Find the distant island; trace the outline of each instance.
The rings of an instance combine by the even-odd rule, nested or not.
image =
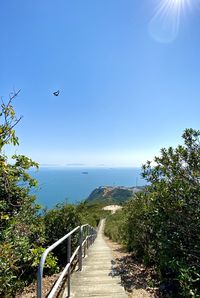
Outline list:
[[[135,193],[142,191],[145,187],[145,186],[130,187],[120,186],[113,187],[111,186],[101,186],[94,189],[86,200],[86,203],[90,204],[99,203],[107,204],[111,204],[115,203],[116,204],[120,204],[125,202],[133,197]]]

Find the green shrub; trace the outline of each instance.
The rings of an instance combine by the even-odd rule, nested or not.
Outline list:
[[[58,271],[59,267],[58,269],[57,263],[58,261],[57,257],[54,256],[52,252],[50,252],[47,256],[46,261],[45,259],[44,269],[44,274],[46,270],[45,269],[48,269],[48,274],[52,274]],[[32,248],[30,251],[30,256],[28,260],[31,261],[31,266],[36,269],[38,268],[38,265],[40,261],[41,257],[41,256],[46,249],[47,248],[39,247],[35,247],[37,248]]]
[[[46,211],[45,216],[44,214],[45,233],[46,245],[49,246],[81,224],[81,218],[79,214],[75,205],[67,204],[58,204],[54,209]],[[53,251],[58,260],[60,265],[66,264],[67,248],[67,240],[66,240],[58,246]],[[72,252],[78,244],[79,231],[72,235]]]
[[[36,274],[35,261],[35,253],[34,249],[38,251],[41,250],[41,246],[45,243],[43,222],[41,218],[38,214],[39,207],[35,202],[35,197],[30,195],[31,188],[36,186],[37,183],[27,172],[30,167],[38,167],[38,165],[29,158],[22,155],[13,155],[11,164],[5,153],[5,145],[18,145],[18,139],[15,134],[14,127],[21,120],[16,118],[14,110],[11,104],[13,99],[18,94],[13,94],[7,104],[2,103],[0,110],[0,186],[0,296],[13,297],[17,291],[29,282],[33,280]],[[51,263],[53,268],[55,263]]]
[[[149,212],[148,219],[153,237],[148,240],[148,246],[155,252],[153,261],[155,262],[163,279],[169,281],[177,287],[178,280],[178,290],[179,295],[187,297],[200,293],[200,284],[199,280],[200,266],[200,237],[199,233],[200,223],[199,217],[200,213],[200,145],[199,141],[200,131],[196,131],[188,128],[183,134],[184,146],[179,146],[175,149],[171,148],[161,150],[161,156],[154,159],[156,165],[152,167],[150,163],[144,166],[143,176],[150,184],[148,189],[149,205]]]
[[[104,204],[100,202],[92,202],[84,201],[77,206],[78,213],[80,214],[81,219],[81,223],[84,224],[88,223],[90,225],[94,227],[97,227],[101,219],[106,217],[110,212],[108,211],[103,210]]]
[[[147,264],[154,264],[162,282],[162,290],[167,292],[170,297],[200,297],[200,236],[199,232],[200,228],[200,145],[199,141],[200,131],[196,131],[192,129],[186,129],[183,135],[184,145],[176,148],[162,149],[160,157],[155,157],[153,166],[150,162],[143,166],[143,176],[147,181],[149,185],[144,192],[140,193],[127,203],[123,210],[124,218],[121,222],[114,216],[108,220],[106,233],[113,235],[113,239],[118,239],[126,244],[127,248],[132,251]],[[116,227],[118,226],[122,230],[123,239],[119,239],[119,233]]]
[[[41,216],[40,206],[35,203],[35,197],[30,195],[31,189],[37,186],[37,181],[29,175],[28,170],[33,167],[38,167],[38,164],[27,157],[22,155],[13,155],[11,164],[5,153],[5,145],[18,145],[19,143],[14,128],[18,123],[21,118],[17,119],[11,102],[18,94],[13,94],[6,104],[2,103],[0,107],[0,187],[0,296],[13,297],[16,292],[35,279],[38,264],[43,251],[50,245],[79,225],[88,222],[92,225],[97,225],[103,212],[99,206],[92,206],[88,207],[85,203],[75,206],[68,204],[57,205],[55,209],[47,211]],[[54,252],[49,254],[46,260],[44,273],[51,274],[58,270],[58,264],[61,265],[66,262],[66,242],[56,248]],[[72,250],[78,243],[78,233],[72,239]]]
[[[148,201],[148,197],[145,192],[139,194],[129,201],[124,208],[125,219],[123,228],[124,234],[124,242],[128,251],[134,251],[135,255],[139,258],[143,259],[145,261],[146,265],[150,264],[155,252],[149,246],[150,239],[153,238],[151,226],[151,221],[149,217],[150,209],[150,205]]]
[[[110,238],[112,240],[121,243],[124,241],[124,230],[125,218],[125,214],[123,210],[119,210],[114,214],[109,214],[106,219],[105,229],[104,231],[106,236]]]

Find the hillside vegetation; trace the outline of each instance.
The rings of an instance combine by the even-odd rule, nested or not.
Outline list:
[[[192,129],[186,129],[183,135],[184,144],[174,148],[162,149],[159,157],[155,157],[153,165],[149,161],[143,167],[143,177],[148,181],[149,185],[144,192],[139,193],[125,205],[122,211],[108,217],[105,232],[111,238],[124,244],[128,250],[132,252],[147,265],[155,266],[158,275],[161,281],[160,287],[163,291],[164,296],[169,297],[200,297],[200,192],[200,132]]]
[[[134,195],[135,193],[139,192],[144,188],[142,187],[131,187],[133,188],[125,187],[117,187],[105,186],[103,187],[99,187],[94,190],[89,196],[86,200],[86,202],[89,206],[89,204],[100,203],[104,205],[115,204],[122,204],[127,201],[131,199]]]
[[[13,154],[11,163],[5,153],[5,146],[10,145],[15,146],[19,144],[14,128],[21,119],[16,117],[12,104],[17,94],[12,94],[7,103],[0,106],[0,206],[0,297],[13,297],[26,285],[32,282],[36,277],[36,272],[41,255],[45,248],[77,226],[86,223],[97,226],[100,218],[107,216],[107,212],[102,210],[102,205],[87,206],[84,202],[78,205],[62,204],[57,205],[53,210],[42,211],[39,205],[35,203],[36,198],[30,194],[31,190],[37,187],[37,181],[28,174],[28,170],[32,167],[37,167],[39,165],[26,156]],[[51,274],[58,271],[66,261],[66,246],[60,245],[54,252],[49,254],[46,260],[44,274]],[[76,245],[77,237],[75,237],[72,243],[73,247]]]
[[[128,250],[132,252],[147,265],[155,266],[161,281],[161,287],[166,297],[200,297],[200,161],[200,132],[192,129],[186,129],[183,135],[184,144],[175,148],[162,149],[159,157],[155,157],[153,165],[149,162],[143,166],[143,176],[146,180],[148,185],[142,192],[133,193],[132,189],[116,188],[97,188],[86,201],[78,205],[60,204],[51,210],[43,211],[30,193],[37,186],[37,182],[28,174],[28,170],[39,165],[26,156],[14,154],[11,158],[5,154],[7,145],[17,146],[19,142],[14,129],[21,118],[16,117],[11,101],[18,95],[13,93],[6,104],[2,103],[0,107],[0,254],[0,297],[13,297],[26,285],[35,279],[39,260],[46,247],[78,225],[86,223],[97,226],[100,219],[108,215],[107,211],[102,210],[102,207],[111,203],[124,203],[123,210],[107,217],[106,234],[113,239],[123,243]],[[46,261],[44,274],[51,274],[59,270],[66,258],[66,249],[62,244],[55,252],[49,255]],[[76,246],[76,236],[71,245]]]

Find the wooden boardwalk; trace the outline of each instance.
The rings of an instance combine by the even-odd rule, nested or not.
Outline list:
[[[104,220],[102,220],[99,229],[97,237],[94,244],[88,251],[88,256],[84,259],[83,264],[83,270],[75,272],[72,276],[71,285],[71,297],[76,298],[87,297],[91,297],[95,298],[99,297],[106,298],[123,298],[128,297],[120,283],[120,277],[114,277],[112,273],[112,263],[111,265],[112,257],[112,252],[106,243],[103,237]]]

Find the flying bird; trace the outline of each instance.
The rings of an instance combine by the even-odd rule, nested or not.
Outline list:
[[[53,92],[54,97],[55,96],[58,96],[60,92],[58,89],[57,91]]]

